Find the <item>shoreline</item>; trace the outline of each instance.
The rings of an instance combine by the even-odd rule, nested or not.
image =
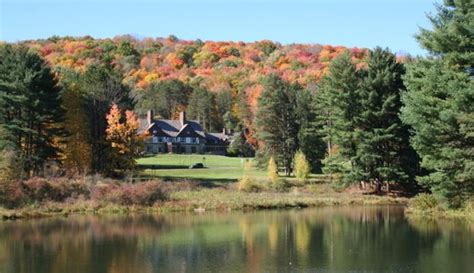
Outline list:
[[[49,202],[13,209],[0,208],[0,217],[3,221],[40,218],[59,216],[80,215],[120,214],[133,213],[203,212],[208,211],[231,211],[274,210],[298,208],[310,208],[334,206],[351,206],[396,205],[407,206],[409,198],[398,197],[351,194],[340,193],[333,196],[318,196],[314,194],[287,192],[268,192],[250,193],[221,189],[200,189],[202,190],[180,191],[172,192],[170,200],[156,203],[151,206],[135,205],[124,205],[88,200],[75,200],[71,202]]]

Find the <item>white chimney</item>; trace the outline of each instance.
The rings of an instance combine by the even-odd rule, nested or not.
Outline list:
[[[187,112],[184,111],[180,112],[179,121],[180,119],[181,126],[184,126],[187,122],[186,117],[186,113]]]
[[[147,117],[148,125],[152,124],[154,119],[154,114],[153,110],[148,110],[147,113]]]

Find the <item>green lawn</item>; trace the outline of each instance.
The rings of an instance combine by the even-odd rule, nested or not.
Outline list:
[[[141,158],[137,160],[139,165],[144,169],[143,174],[148,176],[159,177],[168,179],[183,178],[187,178],[195,180],[211,181],[216,182],[233,182],[241,178],[244,173],[244,164],[245,160],[254,160],[252,159],[240,158],[212,155],[190,155],[168,154],[161,154],[154,156]],[[246,173],[256,178],[264,179],[267,176],[265,171],[253,168]],[[205,169],[188,169],[189,166],[196,163],[204,163]],[[148,164],[151,168],[145,168]]]

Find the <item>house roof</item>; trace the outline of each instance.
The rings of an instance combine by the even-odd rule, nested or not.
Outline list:
[[[193,130],[199,136],[208,140],[217,141],[226,141],[230,139],[230,136],[223,133],[206,133],[201,126],[198,121],[192,120],[187,120],[185,125],[181,126],[180,120],[156,119],[150,125],[147,120],[148,119],[143,118],[144,119],[140,119],[140,125],[139,132],[142,133],[146,131],[160,131],[170,137],[177,137],[188,128]]]

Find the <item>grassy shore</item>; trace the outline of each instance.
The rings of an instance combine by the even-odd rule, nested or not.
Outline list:
[[[245,210],[361,205],[408,205],[407,214],[411,217],[462,218],[474,221],[474,204],[460,210],[449,210],[440,205],[431,195],[422,195],[411,199],[400,197],[373,195],[355,188],[343,189],[335,189],[329,180],[323,175],[312,174],[305,184],[292,177],[285,177],[286,188],[277,190],[267,183],[266,171],[255,168],[244,169],[245,161],[250,159],[210,155],[170,155],[166,154],[138,159],[141,171],[139,178],[144,181],[131,184],[125,182],[97,177],[87,177],[70,180],[63,178],[48,180],[35,179],[24,182],[17,183],[6,196],[18,195],[10,200],[14,205],[15,209],[0,208],[0,219],[14,219],[76,214],[94,214],[148,212],[224,210]],[[259,185],[258,192],[238,191],[238,181],[244,174]],[[206,167],[202,169],[188,169],[194,163],[201,163]]]
[[[103,201],[78,199],[66,202],[46,202],[39,204],[35,204],[11,210],[0,208],[0,216],[3,220],[55,216],[65,216],[73,214],[97,214],[120,213],[149,212],[194,211],[199,212],[209,210],[245,210],[268,209],[297,208],[329,206],[364,205],[403,205],[407,203],[408,199],[400,197],[378,196],[365,194],[361,192],[335,192],[329,184],[309,185],[289,188],[287,192],[266,191],[258,192],[243,192],[236,190],[236,184],[231,184],[225,187],[208,188],[198,186],[192,189],[177,190],[171,191],[167,200],[157,202],[152,205],[124,205]]]
[[[410,200],[407,207],[405,211],[408,216],[417,218],[421,217],[426,218],[436,218],[459,219],[463,219],[474,223],[474,200],[466,201],[460,208],[454,209],[450,208],[447,203],[440,198],[430,194],[420,194]]]

